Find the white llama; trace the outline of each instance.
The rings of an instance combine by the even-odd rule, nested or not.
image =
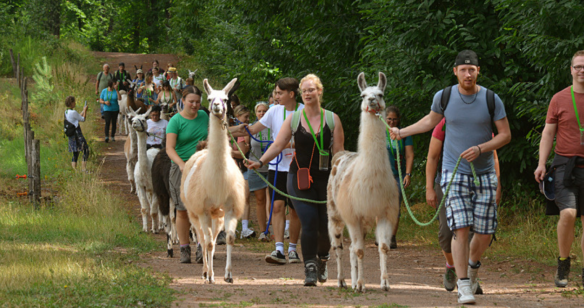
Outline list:
[[[188,160],[184,168],[181,183],[181,198],[187,210],[192,224],[196,227],[197,237],[203,249],[203,276],[208,283],[214,283],[213,258],[217,236],[225,223],[225,227],[227,243],[225,282],[233,283],[232,272],[231,256],[235,237],[235,231],[237,220],[242,214],[245,202],[245,183],[242,175],[231,155],[231,151],[226,130],[227,120],[226,116],[228,93],[238,79],[233,79],[223,90],[213,91],[206,78],[203,83],[208,96],[211,113],[209,121],[208,148],[197,152]]]
[[[118,131],[122,134],[128,135],[130,131],[129,126],[129,121],[127,120],[128,110],[128,94],[125,90],[120,90],[121,99],[118,103],[119,107],[119,111],[117,124],[119,125]],[[130,79],[126,80],[129,84],[129,89],[133,88],[134,84]]]
[[[383,95],[386,84],[386,76],[380,72],[378,85],[374,87],[367,87],[363,72],[358,77],[358,83],[363,99],[361,105],[360,134],[358,140],[358,152],[339,152],[333,158],[333,165],[328,185],[328,201],[327,208],[329,219],[328,228],[333,248],[336,252],[338,275],[338,287],[346,287],[342,266],[342,239],[343,229],[346,223],[351,239],[350,255],[352,287],[355,291],[362,292],[365,285],[363,276],[364,237],[367,230],[377,222],[376,235],[379,246],[381,277],[381,290],[389,290],[389,279],[387,271],[387,259],[393,227],[397,223],[399,206],[399,198],[398,187],[394,178],[386,150],[386,128],[384,124],[379,118],[379,114],[385,115],[385,103],[383,99]]]
[[[146,149],[147,131],[147,118],[151,111],[150,108],[146,113],[139,115],[129,107],[130,113],[132,116],[132,129],[136,132],[137,146],[137,163],[135,167],[134,174],[136,188],[141,207],[141,212],[143,220],[143,231],[148,233],[148,216],[151,216],[152,224],[151,232],[158,233],[159,229],[158,225],[159,221],[158,214],[158,201],[157,197],[153,192],[151,170],[154,159],[160,149],[153,148],[147,151]]]

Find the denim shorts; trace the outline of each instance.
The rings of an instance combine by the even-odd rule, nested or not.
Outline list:
[[[454,177],[445,205],[446,207],[446,217],[450,230],[455,230],[471,226],[475,233],[480,234],[494,234],[497,227],[497,215],[496,192],[498,181],[495,172],[490,172],[485,174],[477,175],[480,185],[475,185],[473,175],[469,175],[457,173]],[[445,193],[453,173],[447,170],[443,170],[442,174],[441,185],[443,192]]]

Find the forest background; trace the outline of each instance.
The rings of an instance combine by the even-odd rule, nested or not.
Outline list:
[[[388,83],[385,98],[387,104],[397,105],[402,112],[402,126],[412,124],[429,112],[433,95],[439,90],[456,82],[452,69],[454,57],[462,49],[472,49],[479,55],[481,66],[480,84],[494,90],[504,101],[513,136],[512,142],[499,151],[504,191],[503,207],[514,213],[518,210],[543,212],[543,202],[533,178],[540,136],[549,102],[554,93],[570,85],[569,62],[575,51],[584,48],[584,3],[578,0],[493,0],[481,1],[459,0],[444,1],[338,0],[334,1],[194,0],[139,1],[135,0],[10,0],[0,3],[0,75],[10,76],[12,71],[7,49],[20,46],[25,65],[25,74],[30,75],[42,56],[58,51],[63,42],[77,42],[93,50],[144,53],[172,53],[188,56],[199,76],[210,76],[223,83],[237,76],[242,84],[238,93],[243,103],[251,107],[258,101],[267,99],[276,79],[287,76],[299,78],[308,73],[315,73],[323,79],[325,107],[338,113],[345,127],[347,148],[355,151],[359,122],[359,94],[355,81],[359,72],[364,71],[370,83],[375,83],[378,70],[387,73]],[[424,201],[424,168],[430,133],[415,137],[415,181],[411,193],[414,200]]]

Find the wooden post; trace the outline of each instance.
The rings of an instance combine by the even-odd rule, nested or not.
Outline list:
[[[31,124],[27,124],[28,133],[27,136],[28,137],[26,141],[27,145],[28,153],[27,168],[28,182],[29,200],[32,204],[34,201],[34,181],[33,158],[34,160],[33,154],[33,150],[32,146],[34,138],[34,131],[31,130],[30,125]]]
[[[12,49],[10,49],[10,57],[13,70],[13,72],[14,78],[17,78],[17,68]]]
[[[32,165],[31,163],[32,174],[32,180],[33,184],[32,189],[32,202],[37,210],[40,205],[41,193],[41,185],[40,162],[40,140],[32,140],[32,148],[31,157]]]
[[[22,100],[21,105],[23,121],[24,135],[24,145],[25,155],[26,161],[28,166],[30,160],[29,156],[30,148],[28,140],[29,140],[30,127],[29,122],[28,104],[26,87],[27,85],[27,78],[24,78],[21,89],[21,96]]]

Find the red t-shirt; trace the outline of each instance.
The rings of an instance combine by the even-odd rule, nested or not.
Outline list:
[[[550,103],[546,119],[546,123],[551,124],[557,124],[555,153],[564,156],[577,156],[584,157],[584,146],[580,144],[580,133],[573,105],[570,87],[567,87],[553,96]],[[584,93],[578,93],[574,92],[577,107],[581,122],[584,126]]]
[[[442,142],[444,142],[445,138],[445,130],[443,130],[443,128],[445,124],[445,119],[444,117],[434,129],[432,133],[432,137],[434,137],[441,141]]]

